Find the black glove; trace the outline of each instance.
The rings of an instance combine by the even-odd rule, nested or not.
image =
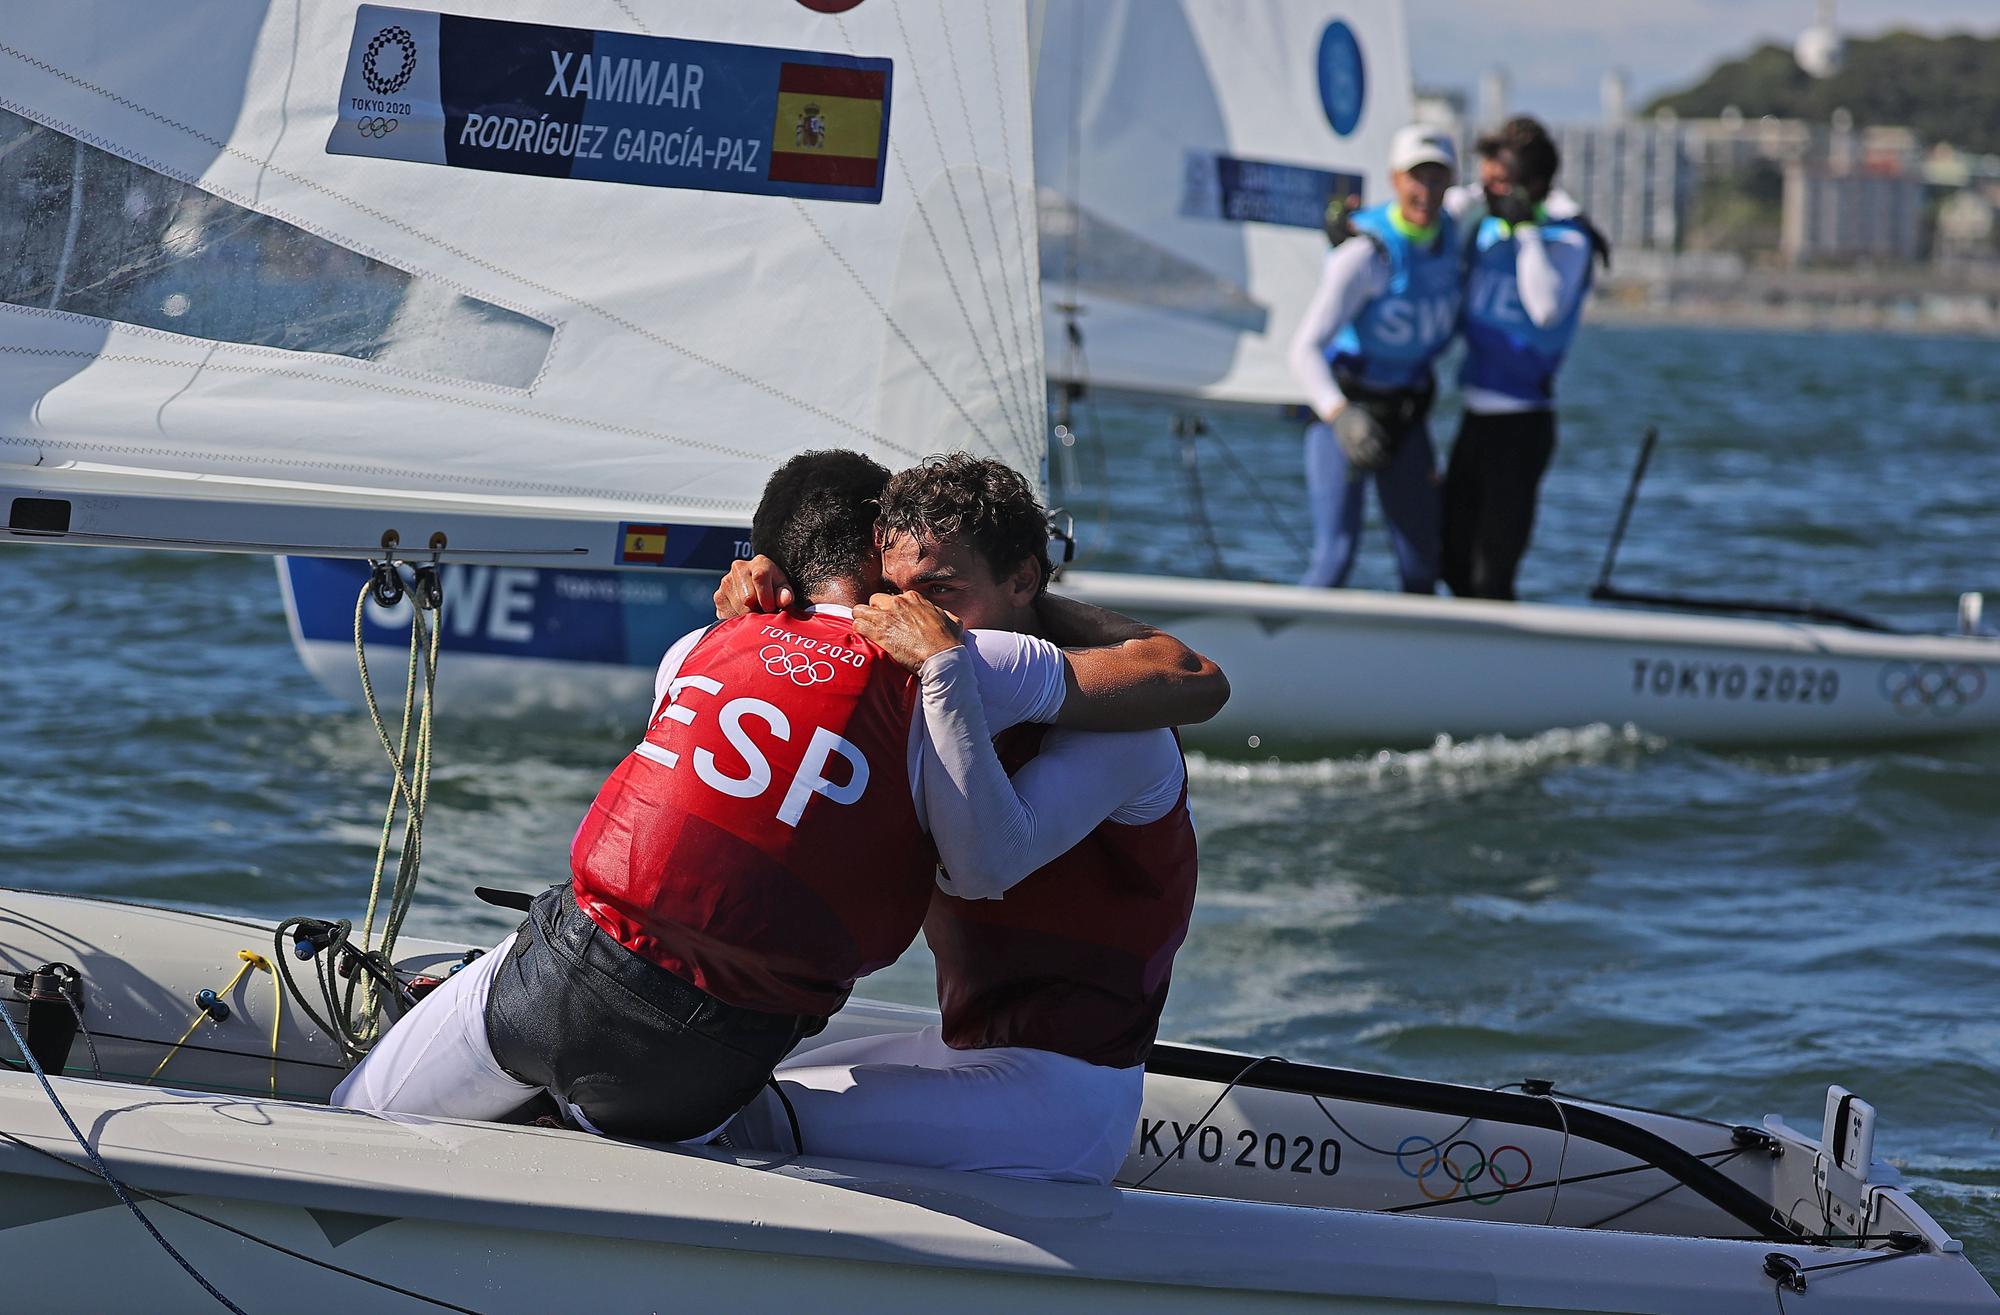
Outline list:
[[[1380,471],[1390,465],[1403,437],[1403,431],[1392,430],[1374,415],[1350,400],[1335,417],[1332,428],[1337,441],[1351,467],[1360,472]]]
[[[1323,225],[1330,244],[1337,246],[1356,234],[1352,224],[1352,217],[1361,207],[1361,197],[1354,195],[1330,198],[1324,212]]]
[[[1534,222],[1537,206],[1524,191],[1516,187],[1502,193],[1486,192],[1488,212],[1494,217],[1511,226]]]

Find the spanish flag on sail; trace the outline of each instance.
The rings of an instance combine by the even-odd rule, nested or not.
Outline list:
[[[620,527],[622,540],[617,561],[628,564],[663,564],[670,527],[662,525],[622,523]]]
[[[779,90],[768,177],[771,181],[871,188],[878,187],[884,143],[884,114],[887,89],[887,71],[792,63],[780,67]]]

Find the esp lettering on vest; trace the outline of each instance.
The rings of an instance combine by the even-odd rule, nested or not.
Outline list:
[[[761,722],[764,734],[788,744],[794,734],[788,716],[773,703],[753,697],[725,698],[713,713],[722,736],[744,762],[744,774],[736,777],[723,770],[712,750],[697,747],[690,756],[690,768],[703,785],[736,799],[756,799],[769,792],[775,780],[770,762],[746,723]],[[864,753],[838,734],[815,726],[796,775],[789,781],[774,814],[778,822],[796,828],[814,794],[840,805],[853,804],[862,797],[871,772]],[[666,720],[693,727],[706,709],[681,700],[686,691],[709,697],[702,701],[710,707],[725,694],[722,683],[705,675],[684,675],[671,681],[666,699],[653,721],[654,729]],[[638,745],[636,753],[672,771],[680,768],[681,754],[647,740]],[[843,759],[848,766],[847,780],[837,783],[827,772],[835,757]]]

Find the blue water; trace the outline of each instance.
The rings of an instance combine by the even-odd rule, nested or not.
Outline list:
[[[1881,1109],[1878,1145],[1992,1278],[2000,1267],[2000,742],[1829,753],[1720,753],[1600,726],[1383,756],[1192,764],[1205,861],[1195,928],[1177,966],[1166,1034],[1268,1053],[1489,1084],[1546,1075],[1570,1090],[1743,1121],[1774,1112],[1816,1129],[1826,1083],[1840,1080]],[[317,688],[292,656],[269,562],[21,547],[0,551],[0,695],[7,752],[0,755],[0,881],[279,915],[356,912],[372,860],[388,775],[367,721]],[[1521,588],[1531,598],[1578,601],[1592,580],[1643,425],[1665,432],[1618,569],[1628,586],[1820,598],[1914,624],[1948,627],[1959,589],[2000,586],[2000,345],[1972,340],[1590,329],[1564,379],[1562,437]],[[629,728],[465,722],[444,725],[414,931],[490,942],[512,921],[471,896],[473,885],[535,886],[556,879],[582,807],[629,741]],[[1100,566],[1201,573],[1209,560],[1189,512],[1181,448],[1162,417],[1103,406],[1074,454],[1087,484],[1057,494],[1075,510]],[[1245,577],[1290,578],[1304,521],[1295,430],[1216,416],[1196,455],[1224,569]],[[868,985],[873,994],[927,1003],[929,966],[921,947]],[[1393,570],[1379,526],[1364,547],[1356,584],[1386,586]]]

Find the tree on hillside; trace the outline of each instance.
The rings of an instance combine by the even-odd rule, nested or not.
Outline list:
[[[1945,142],[1975,153],[2000,153],[2000,38],[1965,35],[1934,37],[1899,30],[1877,38],[1849,40],[1843,69],[1829,79],[1814,79],[1799,69],[1789,49],[1769,44],[1718,66],[1692,87],[1655,98],[1646,111],[1668,108],[1686,117],[1714,117],[1732,105],[1749,117],[1768,115],[1825,122],[1838,107],[1850,110],[1857,125],[1910,126],[1926,144]]]

